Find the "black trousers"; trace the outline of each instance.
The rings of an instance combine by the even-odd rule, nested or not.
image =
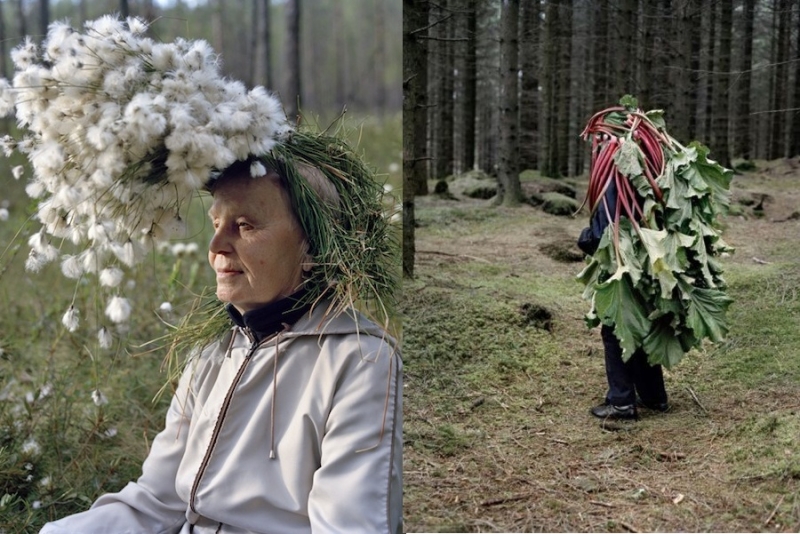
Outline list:
[[[610,326],[603,325],[601,331],[605,352],[605,366],[609,388],[606,397],[606,403],[618,406],[630,405],[635,403],[637,393],[644,404],[652,406],[667,402],[667,395],[664,384],[662,370],[660,365],[650,365],[647,360],[647,356],[641,349],[636,351],[626,363],[622,359],[622,349]]]

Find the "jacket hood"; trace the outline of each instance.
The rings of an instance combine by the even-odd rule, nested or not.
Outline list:
[[[369,335],[385,339],[392,347],[396,346],[396,340],[382,328],[353,308],[348,307],[340,311],[333,300],[323,300],[312,305],[310,311],[302,316],[295,324],[281,334],[283,339],[307,336],[342,335],[353,334]]]

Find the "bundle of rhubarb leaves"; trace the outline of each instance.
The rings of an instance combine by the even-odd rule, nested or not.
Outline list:
[[[719,216],[729,206],[729,186],[733,172],[708,158],[709,150],[697,141],[685,147],[666,133],[662,110],[642,112],[634,98],[625,96],[618,106],[600,111],[591,118],[581,136],[592,143],[590,178],[586,201],[591,212],[604,209],[609,223],[603,234],[598,248],[577,278],[586,285],[583,296],[593,304],[585,319],[591,328],[601,323],[612,327],[623,349],[623,360],[627,360],[639,348],[644,349],[650,363],[673,367],[692,348],[700,345],[705,338],[715,342],[723,340],[728,330],[726,311],[733,300],[727,295],[721,264],[714,258],[732,251],[720,237]],[[615,204],[606,193],[613,184],[617,191]]]

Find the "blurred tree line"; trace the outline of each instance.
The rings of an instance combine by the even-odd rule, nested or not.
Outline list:
[[[729,168],[734,159],[773,159],[800,155],[800,0],[482,0],[404,0],[404,50],[405,130],[404,202],[413,218],[413,195],[427,193],[427,180],[479,169],[498,178],[500,202],[511,205],[521,202],[518,175],[524,169],[537,169],[547,177],[577,176],[587,170],[589,152],[578,137],[586,121],[596,111],[615,104],[623,94],[636,95],[643,110],[663,109],[670,133],[684,143],[697,138],[712,149],[710,156]]]
[[[7,78],[11,73],[10,50],[28,34],[41,42],[51,21],[67,19],[77,29],[85,21],[110,13],[142,17],[151,23],[151,37],[167,42],[177,37],[207,40],[223,58],[222,69],[226,74],[251,86],[262,85],[279,94],[290,118],[296,115],[298,102],[301,109],[327,120],[346,108],[357,113],[383,114],[398,112],[401,106],[401,7],[398,0],[202,0],[192,2],[175,0],[0,0],[0,72]]]

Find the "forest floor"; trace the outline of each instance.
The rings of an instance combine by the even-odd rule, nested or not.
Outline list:
[[[407,532],[670,531],[800,531],[800,282],[800,159],[759,162],[756,171],[734,176],[731,195],[738,215],[725,217],[723,239],[737,251],[723,260],[730,293],[735,300],[729,312],[731,327],[726,343],[692,351],[679,365],[664,374],[672,408],[665,414],[642,410],[638,422],[605,423],[591,416],[588,408],[603,401],[606,385],[600,332],[587,329],[582,318],[588,308],[575,277],[584,264],[557,262],[541,251],[553,246],[570,246],[589,219],[585,213],[575,218],[550,216],[535,207],[499,208],[455,194],[454,201],[433,196],[417,198],[416,277],[403,285],[405,388],[404,513]]]

